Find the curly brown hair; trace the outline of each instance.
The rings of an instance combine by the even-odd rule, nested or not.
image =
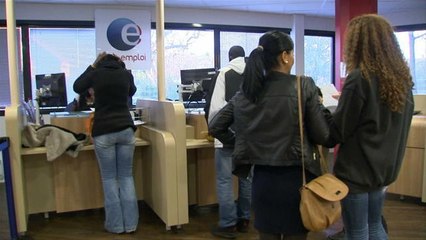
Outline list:
[[[346,70],[348,73],[356,69],[360,69],[363,77],[369,81],[377,79],[379,83],[379,89],[380,99],[394,112],[401,112],[404,106],[408,91],[411,91],[413,84],[409,68],[405,59],[401,51],[393,29],[386,19],[375,14],[366,14],[354,18],[349,22],[347,30],[344,51],[344,57],[346,65]]]

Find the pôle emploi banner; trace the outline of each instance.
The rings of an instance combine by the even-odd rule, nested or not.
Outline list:
[[[126,69],[135,69],[142,70],[151,68],[151,41],[150,37],[151,31],[150,12],[141,10],[124,10],[102,9],[96,9],[95,14],[96,42],[97,54],[104,51],[108,53],[113,53],[120,57],[126,65]]]

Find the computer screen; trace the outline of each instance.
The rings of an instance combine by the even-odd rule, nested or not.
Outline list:
[[[201,69],[186,69],[180,71],[181,79],[181,84],[184,86],[190,86],[188,91],[182,92],[182,101],[202,101],[205,97],[208,91],[210,86],[211,80],[214,76],[216,74],[216,70],[213,68],[205,68]]]
[[[53,73],[51,74],[40,74],[36,75],[36,87],[38,91],[39,97],[38,95],[40,107],[62,107],[67,106],[67,97],[65,77],[65,73]]]

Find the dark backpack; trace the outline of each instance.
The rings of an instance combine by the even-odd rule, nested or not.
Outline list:
[[[243,75],[239,73],[232,69],[231,69],[225,73],[225,100],[228,101],[232,98],[239,89],[241,84],[243,80]],[[213,78],[212,78],[210,87],[205,98],[206,103],[204,109],[206,122],[208,123],[209,110],[210,108],[211,100],[219,72],[217,72]]]
[[[205,116],[204,114],[207,124],[208,122],[208,118],[210,106],[212,96],[216,82],[217,78],[219,74],[219,71],[217,71],[217,72],[212,78],[210,82],[211,82],[207,93],[205,97],[205,101],[206,101],[204,108]]]

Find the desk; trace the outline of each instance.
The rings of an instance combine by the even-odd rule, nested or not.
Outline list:
[[[214,147],[214,143],[205,139],[188,139],[187,138],[186,143],[187,150],[195,149],[206,148],[212,148]]]
[[[206,137],[208,130],[204,115],[203,113],[191,112],[186,114],[186,122],[191,127],[187,127],[187,137],[186,141],[187,151],[188,175],[189,205],[195,204],[202,206],[209,205],[217,203],[216,186],[216,177],[214,151],[214,143],[207,140]],[[238,182],[236,177],[234,177],[234,192],[236,197],[238,193]],[[195,137],[193,138],[187,138],[189,137]]]
[[[425,151],[426,145],[426,116],[422,115],[416,116],[413,117],[409,134],[407,141],[406,151],[399,175],[396,181],[389,186],[387,192],[403,195],[422,198],[422,202],[426,202],[426,155]]]
[[[98,198],[101,194],[99,171],[92,146],[85,146],[77,158],[65,159],[69,156],[64,155],[64,159],[59,158],[49,163],[46,159],[45,148],[23,149],[21,145],[21,131],[25,123],[20,106],[6,107],[5,115],[7,134],[11,140],[10,152],[18,232],[27,232],[28,214],[41,212],[60,211],[57,205],[62,204],[61,208],[65,211],[92,208],[102,206]],[[162,102],[150,100],[138,100],[138,107],[144,107],[150,114],[150,124],[140,126],[134,135],[144,138],[137,141],[134,158],[135,182],[138,199],[143,199],[168,227],[181,225],[189,222],[188,209],[188,192],[185,131],[185,112],[182,104],[168,101]],[[59,202],[63,200],[64,195],[59,193],[69,194],[67,187],[60,189],[59,183],[66,179],[70,179],[68,186],[75,189],[78,195],[83,192],[82,196],[90,195],[74,205]],[[86,132],[80,118],[80,123],[67,125],[67,129],[77,132]],[[64,160],[65,167],[72,172],[61,175],[60,168],[55,169],[54,164],[59,163],[60,160]],[[58,118],[50,123],[57,124],[68,120]],[[92,201],[91,196],[95,196],[98,200]],[[83,176],[90,179],[83,179],[79,176]],[[54,179],[56,173],[58,182]],[[77,127],[72,130],[70,126]],[[83,190],[85,186],[89,191]]]
[[[88,209],[99,208],[103,207],[103,191],[99,169],[93,145],[87,145],[80,150],[77,158],[73,158],[65,154],[49,163],[46,159],[46,150],[44,147],[30,148],[22,148],[21,153],[23,161],[24,176],[25,182],[25,190],[27,198],[28,214],[53,211],[58,212],[64,212]],[[134,173],[136,189],[138,195],[138,199],[142,199],[142,156],[141,147],[151,145],[148,141],[137,137],[134,158]],[[51,124],[68,129],[77,133],[84,132],[84,122],[87,117],[51,117]]]
[[[217,202],[215,182],[214,144],[213,142],[209,142],[205,137],[207,133],[207,124],[203,114],[196,112],[186,113],[187,135],[186,143],[188,172],[188,191],[189,195],[188,202],[190,206],[195,204],[201,206],[213,204]]]
[[[65,154],[51,162],[46,161],[46,150],[44,147],[32,148],[23,148],[21,152],[22,156],[25,186],[25,191],[27,199],[28,214],[54,211],[57,212],[64,212],[98,208],[103,207],[103,193],[100,175],[96,157],[93,149],[93,145],[83,146],[77,158],[73,158]],[[138,138],[134,156],[134,175],[136,188],[138,199],[142,199],[142,151],[140,147],[149,146],[149,142]]]

